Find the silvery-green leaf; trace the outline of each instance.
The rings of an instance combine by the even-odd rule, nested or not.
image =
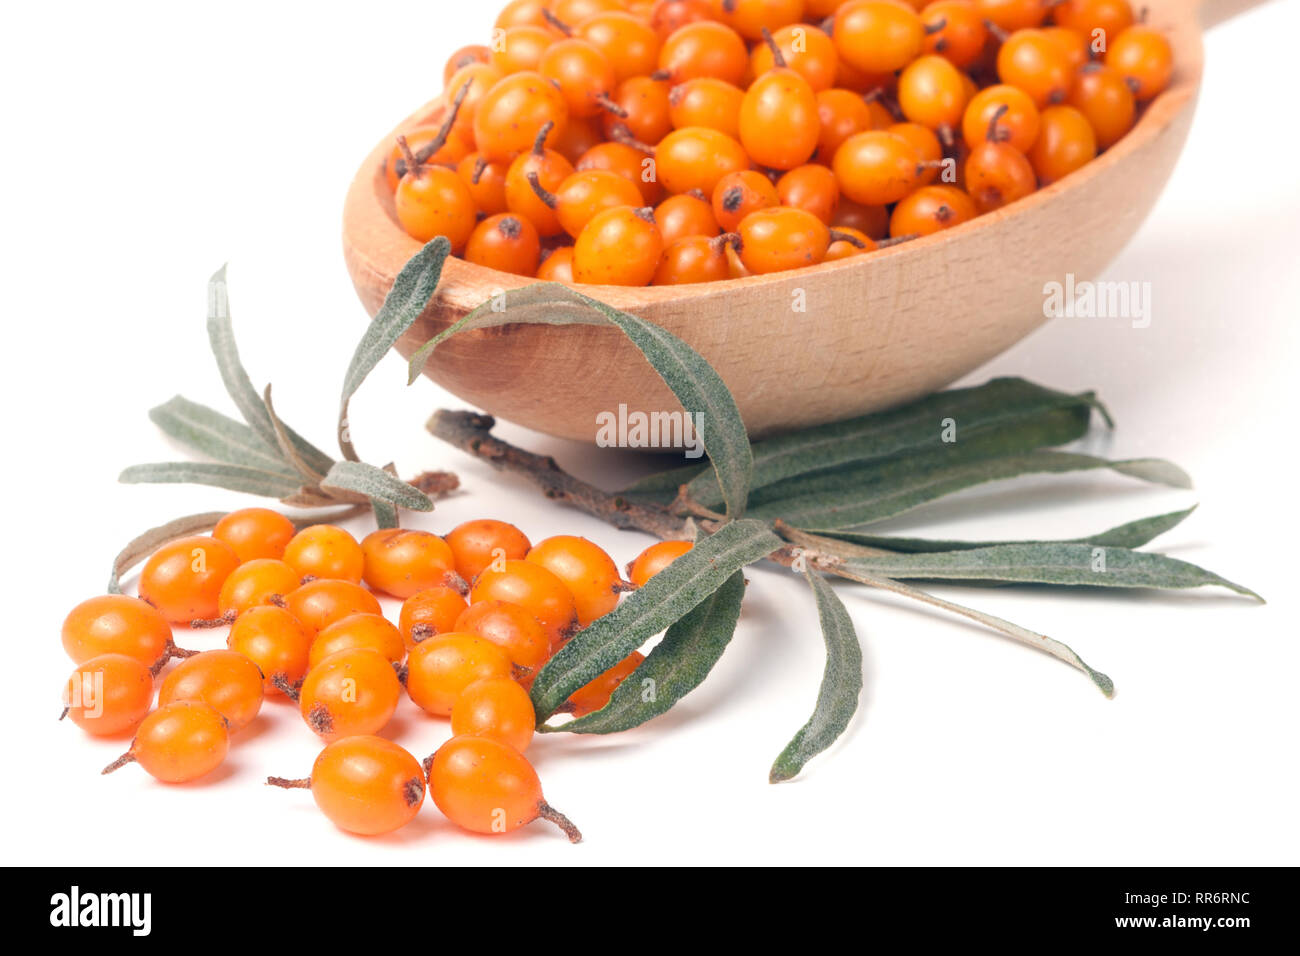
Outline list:
[[[142,464],[129,467],[119,475],[119,481],[126,483],[189,483],[210,485],[233,491],[280,499],[292,495],[301,487],[301,482],[281,472],[272,472],[241,466],[216,463],[184,462]]]
[[[433,511],[433,502],[427,495],[383,469],[369,464],[344,460],[336,462],[319,485],[324,490],[338,490],[360,494],[372,499],[379,498],[405,509],[417,511]]]
[[[282,473],[291,478],[293,474],[281,456],[267,447],[250,427],[203,405],[188,400],[179,395],[150,410],[149,417],[164,433],[203,455],[226,463]]]

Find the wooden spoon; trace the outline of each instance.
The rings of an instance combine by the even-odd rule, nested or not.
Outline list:
[[[1149,0],[1148,24],[1167,34],[1175,54],[1175,73],[1169,88],[1147,105],[1136,125],[1120,142],[1080,170],[1018,202],[953,229],[864,256],[783,273],[691,286],[635,288],[584,286],[582,291],[663,326],[692,345],[714,365],[733,392],[752,437],[859,415],[906,401],[946,386],[1003,351],[1044,322],[1044,283],[1091,279],[1118,253],[1147,215],[1174,166],[1190,126],[1202,72],[1201,30],[1258,0]],[[424,372],[459,397],[497,416],[555,436],[594,442],[600,412],[676,410],[680,405],[632,345],[615,329],[587,326],[511,325],[459,335],[439,347]],[[399,227],[381,168],[397,134],[418,123],[439,123],[445,105],[437,99],[408,118],[369,155],[349,190],[344,211],[344,249],[348,268],[364,307],[374,315],[403,264],[421,247]],[[426,312],[396,346],[404,356],[496,293],[533,282],[452,258],[447,261],[439,290]]]

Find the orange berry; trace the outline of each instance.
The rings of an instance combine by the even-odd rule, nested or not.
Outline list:
[[[876,130],[856,134],[846,141],[835,154],[833,166],[842,194],[859,203],[866,205],[885,205],[899,201],[916,187],[921,171],[918,167],[920,159],[911,143],[896,134]]]
[[[573,596],[579,624],[585,626],[617,607],[622,581],[616,564],[606,552],[588,539],[571,535],[557,535],[538,542],[530,551],[525,560],[548,570],[559,579]]]
[[[449,716],[456,700],[467,686],[475,681],[491,677],[512,678],[512,662],[506,651],[492,642],[473,633],[456,631],[439,635],[417,643],[408,654],[406,689],[412,701],[429,713],[439,716]]]
[[[778,49],[787,65],[802,75],[816,92],[828,90],[835,85],[839,64],[839,57],[832,38],[820,28],[790,21],[789,24],[772,30],[772,43],[757,43],[751,53],[751,72],[758,77],[777,66],[772,44]]]
[[[621,206],[603,210],[591,219],[576,239],[574,246],[573,272],[577,283],[625,286],[645,286],[652,280],[663,251],[663,240],[653,219],[653,210],[649,207],[638,209],[631,206]]]
[[[609,10],[591,15],[576,24],[575,35],[591,43],[605,55],[614,70],[616,81],[623,82],[635,77],[644,77],[654,72],[657,66],[661,40],[649,22],[621,10]]]
[[[663,192],[663,187],[656,178],[653,159],[640,150],[624,143],[606,142],[593,147],[581,156],[575,165],[577,171],[604,170],[617,173],[637,185],[646,205],[652,205],[658,202]]]
[[[1062,45],[1044,30],[1025,29],[1016,31],[1003,42],[997,54],[997,72],[1002,83],[1011,85],[1024,91],[1040,109],[1049,104],[1063,102],[1070,91],[1074,75],[1069,55]]]
[[[351,534],[333,525],[319,524],[307,527],[297,533],[286,546],[283,559],[289,565],[302,577],[326,578],[359,583],[362,578],[365,562],[363,550]]]
[[[702,127],[715,130],[734,138],[739,138],[739,119],[740,111],[746,92],[734,84],[712,77],[696,77],[672,87],[668,96],[670,123],[673,128]]]
[[[1097,152],[1095,133],[1083,113],[1071,106],[1053,106],[1041,111],[1039,136],[1027,156],[1041,185],[1047,185],[1067,175],[1092,160]]]
[[[309,787],[319,809],[335,825],[345,831],[365,836],[379,835],[394,831],[413,820],[423,804],[426,789],[423,771],[415,757],[395,743],[373,735],[356,735],[331,742],[315,757],[310,778],[301,781],[269,778],[268,783],[283,787]]]
[[[301,584],[301,577],[297,571],[281,560],[264,558],[249,560],[235,568],[225,580],[218,597],[218,611],[221,618],[232,621],[239,614],[252,607],[274,603]]]
[[[536,229],[529,220],[507,213],[502,213],[487,218],[480,222],[471,235],[464,252],[464,260],[489,268],[517,275],[532,276],[536,273],[541,254],[540,238]]]
[[[581,717],[601,709],[607,705],[614,690],[637,669],[645,658],[643,654],[634,651],[627,657],[588,683],[571,694],[566,710],[575,717]]]
[[[664,42],[659,52],[658,67],[669,74],[675,84],[697,77],[710,76],[738,85],[744,81],[749,64],[748,51],[742,38],[731,27],[709,20],[701,20],[684,25],[672,33]]]
[[[1134,124],[1136,113],[1136,102],[1131,88],[1118,70],[1100,63],[1088,63],[1079,70],[1068,104],[1082,112],[1094,130],[1099,149],[1105,149],[1117,142]]]
[[[817,95],[820,128],[817,155],[822,162],[830,162],[839,146],[852,135],[872,128],[872,112],[860,94],[850,90],[837,88],[823,91]]]
[[[505,29],[494,37],[494,48],[490,58],[491,65],[502,77],[526,71],[536,71],[549,47],[559,39],[550,28],[530,24],[519,24]]]
[[[212,536],[223,541],[231,547],[241,562],[259,559],[280,559],[288,542],[296,532],[291,520],[281,513],[266,508],[247,508],[232,512],[219,520],[212,532]]]
[[[747,169],[751,166],[749,157],[741,143],[724,133],[703,127],[684,127],[669,134],[657,146],[655,152],[655,169],[659,182],[671,193],[686,193],[696,189],[710,197],[719,180],[729,173]]]
[[[66,683],[63,696],[66,716],[87,733],[97,736],[109,736],[121,734],[135,727],[149,711],[153,695],[153,675],[148,665],[128,655],[108,653],[93,657],[79,664]]]
[[[716,185],[712,195],[712,209],[715,220],[724,231],[733,232],[745,217],[755,211],[780,205],[781,201],[776,188],[766,175],[751,169],[727,174]]]
[[[457,173],[465,184],[475,208],[488,216],[496,215],[507,211],[505,184],[508,164],[502,161],[490,162],[478,152],[473,152],[464,157],[457,166]]]
[[[474,137],[479,150],[488,160],[506,160],[531,148],[545,126],[552,124],[547,139],[560,137],[569,122],[569,110],[564,96],[547,78],[536,72],[524,71],[504,77],[487,92],[479,103],[474,119]]]
[[[648,76],[633,76],[624,80],[616,89],[612,97],[612,104],[618,111],[610,110],[605,113],[602,124],[604,133],[612,139],[629,136],[637,142],[653,146],[673,129],[671,97],[671,88],[667,81]]]
[[[969,0],[936,0],[922,8],[921,16],[926,32],[923,47],[926,52],[940,55],[949,60],[955,66],[963,69],[975,63],[983,53],[988,37],[987,27],[975,4]]]
[[[898,80],[898,100],[904,114],[910,121],[933,130],[956,126],[961,120],[968,100],[963,75],[949,60],[937,55],[925,55],[915,60],[904,69]]]
[[[561,645],[578,626],[576,603],[573,595],[559,578],[549,570],[534,562],[519,560],[507,560],[500,570],[489,568],[478,577],[471,592],[471,604],[484,600],[494,599],[516,604],[528,611],[546,628],[552,649]]]
[[[389,659],[377,651],[362,647],[354,647],[331,654],[309,669],[303,681],[298,700],[301,714],[310,728],[325,741],[333,741],[344,737],[377,733],[392,717],[402,693],[402,686]]]
[[[988,212],[1028,195],[1037,188],[1037,180],[1032,165],[1022,153],[1007,143],[991,139],[972,150],[965,164],[965,179],[966,187],[980,212]]]
[[[204,651],[183,661],[164,678],[159,689],[159,708],[178,701],[198,701],[209,705],[225,717],[232,733],[248,725],[259,713],[265,694],[264,676],[256,663],[241,653],[226,649]]]
[[[451,630],[473,633],[495,644],[505,651],[517,671],[523,674],[521,682],[528,685],[550,656],[550,640],[546,630],[538,620],[524,608],[512,603],[493,599],[480,601],[467,607],[456,619]]]
[[[139,599],[119,594],[95,596],[82,602],[71,610],[63,622],[61,635],[63,647],[74,663],[80,664],[104,654],[121,654],[132,657],[147,667],[153,666],[172,646],[172,630],[166,619],[157,609]]]
[[[617,82],[614,67],[602,51],[592,43],[578,38],[567,38],[552,44],[542,55],[536,69],[556,86],[566,102],[570,117],[582,119],[598,116],[603,113]]]
[[[454,703],[451,714],[451,728],[454,735],[478,735],[496,740],[511,747],[520,753],[526,752],[535,731],[536,717],[528,692],[515,681],[507,678],[489,678],[474,682],[466,687]]]
[[[278,691],[277,680],[293,686],[307,673],[312,637],[300,622],[290,612],[278,607],[255,607],[240,615],[231,627],[227,640],[228,648],[250,660],[261,671],[265,692]]]
[[[563,232],[556,212],[542,197],[537,188],[553,192],[575,169],[566,157],[557,151],[545,148],[544,144],[549,128],[545,128],[536,138],[532,150],[522,153],[511,162],[506,173],[505,188],[506,203],[510,211],[529,220],[541,236],[552,236]],[[535,176],[538,185],[532,184]]]
[[[394,528],[378,530],[367,535],[361,544],[364,560],[363,578],[371,588],[404,599],[420,591],[446,582],[447,574],[454,571],[454,559],[450,547],[439,537],[429,532]]]
[[[420,165],[409,170],[399,181],[394,199],[396,215],[403,229],[412,237],[424,243],[438,236],[444,236],[449,240],[453,254],[461,254],[475,226],[475,211],[472,197],[464,182],[454,170],[442,166]]]
[[[885,130],[908,141],[915,149],[921,163],[930,165],[922,170],[918,182],[922,185],[927,185],[933,182],[939,175],[941,168],[940,162],[944,157],[943,147],[936,133],[931,129],[916,123],[904,122],[889,125]]]
[[[1004,84],[986,87],[974,95],[966,107],[962,122],[963,137],[967,146],[973,149],[987,140],[990,125],[996,114],[1000,139],[1026,154],[1037,139],[1040,121],[1038,108],[1028,94],[1018,88]]]
[[[842,199],[832,220],[833,227],[838,230],[855,229],[874,239],[880,239],[888,234],[889,210],[882,205],[863,205],[848,200]]]
[[[549,250],[539,266],[536,278],[541,281],[552,281],[573,284],[574,280],[572,269],[572,247],[564,246]]]
[[[208,536],[191,536],[163,545],[150,557],[142,569],[139,585],[140,598],[157,608],[167,620],[176,623],[187,623],[193,620],[211,618],[217,616],[220,591],[226,579],[240,563],[232,547],[224,542]]]
[[[741,243],[739,251],[741,259],[747,269],[757,274],[788,270],[821,263],[830,242],[829,229],[823,221],[814,215],[801,209],[778,207],[750,213],[738,226]]]
[[[1111,40],[1105,55],[1105,63],[1119,72],[1128,82],[1138,101],[1148,101],[1167,87],[1173,71],[1173,52],[1168,40],[1162,33],[1138,23],[1127,28]]]
[[[924,29],[917,13],[906,5],[890,0],[851,0],[836,11],[832,36],[838,53],[842,60],[859,70],[871,73],[885,73],[901,69],[921,52],[924,39]]]
[[[810,83],[795,70],[780,66],[759,76],[746,91],[739,116],[739,138],[745,150],[756,164],[780,170],[787,170],[808,162],[817,148],[820,136],[820,121],[816,94]]]
[[[1053,0],[975,0],[977,9],[981,16],[1003,30],[1009,32],[1038,26],[1042,23],[1052,5]]]
[[[427,761],[430,796],[441,812],[456,825],[473,832],[488,834],[512,831],[541,817],[560,825],[573,843],[582,838],[573,824],[546,803],[537,774],[525,757],[508,745],[485,736],[453,736]]]
[[[685,237],[667,245],[652,281],[652,285],[681,285],[724,280],[730,278],[730,266],[726,251],[734,237],[727,235],[710,237],[698,236]]]
[[[721,230],[708,199],[701,194],[687,193],[666,198],[655,210],[655,218],[666,247],[686,237],[716,237]]]
[[[477,519],[461,523],[444,537],[453,554],[455,570],[467,582],[471,582],[493,562],[524,558],[531,547],[528,537],[518,528],[512,524],[494,519]]]
[[[849,227],[836,227],[824,261],[828,262],[840,260],[873,251],[878,247],[876,241],[859,230]]]
[[[651,545],[638,555],[628,566],[627,575],[632,584],[641,587],[653,576],[673,562],[678,557],[692,549],[693,541],[664,541]]]
[[[348,616],[322,629],[312,641],[309,652],[308,665],[309,671],[330,655],[348,649],[361,648],[375,651],[394,664],[400,664],[406,653],[406,646],[398,628],[381,615],[361,613]]]
[[[714,0],[715,14],[719,14],[721,20],[748,40],[755,41],[761,38],[764,30],[771,32],[785,25],[802,21],[805,15],[805,0]]]
[[[408,649],[421,640],[440,633],[462,629],[456,626],[457,620],[469,606],[460,591],[448,586],[436,586],[416,593],[404,601],[400,612],[398,628],[404,644]]]
[[[939,184],[921,187],[899,201],[891,215],[890,230],[891,236],[924,236],[953,227],[974,218],[977,214],[977,209],[970,196],[955,186]]]
[[[378,600],[372,593],[359,585],[349,581],[320,578],[306,583],[284,596],[284,607],[302,624],[311,638],[331,624],[357,613],[381,614],[382,610]]]
[[[488,47],[483,45],[467,45],[458,49],[449,57],[444,66],[443,79],[445,85],[460,69],[473,64],[485,64],[490,62],[492,50]]]
[[[839,203],[840,193],[838,181],[830,168],[820,164],[808,164],[788,171],[777,181],[776,190],[781,205],[801,209],[814,215],[829,225]]]
[[[229,732],[226,718],[209,705],[198,701],[177,701],[157,709],[143,719],[129,751],[104,769],[103,773],[109,773],[130,762],[136,762],[153,777],[165,783],[183,783],[200,778],[220,765],[228,752]]]
[[[617,173],[606,170],[580,170],[567,177],[552,197],[557,216],[564,230],[576,239],[595,216],[603,211],[622,206],[638,208],[642,203],[642,194],[636,185]]]
[[[1099,30],[1108,41],[1116,37],[1134,23],[1134,13],[1128,0],[1062,0],[1052,6],[1053,18],[1058,25],[1091,37]]]

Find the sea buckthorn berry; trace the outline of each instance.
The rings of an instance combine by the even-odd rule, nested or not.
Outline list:
[[[527,750],[535,731],[536,717],[528,692],[516,681],[506,678],[489,678],[469,684],[457,699],[451,713],[451,727],[453,735],[477,735],[500,741],[522,754]]]
[[[888,235],[889,209],[880,205],[865,205],[842,199],[838,207],[832,222],[833,227],[838,230],[845,229],[858,230],[873,239],[878,240]]]
[[[949,60],[937,55],[925,55],[913,61],[900,74],[897,93],[899,104],[908,120],[933,130],[957,125],[961,120],[968,100],[962,74]]]
[[[340,739],[328,744],[315,759],[310,777],[304,779],[268,778],[267,783],[277,787],[310,789],[318,808],[336,827],[366,837],[395,831],[415,818],[423,803],[426,790],[423,771],[418,760],[397,744],[374,735],[358,735]]]
[[[782,204],[776,188],[767,175],[751,170],[729,173],[719,181],[713,192],[711,205],[715,220],[726,232],[734,231],[741,221],[752,212]]]
[[[1028,156],[1040,184],[1047,185],[1080,168],[1095,157],[1097,150],[1095,134],[1083,113],[1071,106],[1052,106],[1041,113],[1039,135]]]
[[[181,783],[197,779],[217,768],[225,758],[229,744],[229,731],[226,718],[209,705],[198,701],[177,701],[157,709],[143,719],[128,752],[103,769],[103,773],[107,774],[129,763],[136,762],[152,776],[165,783]]]
[[[558,36],[559,32],[545,16],[553,4],[553,0],[510,0],[501,11],[494,22],[495,27],[502,30],[521,25],[532,25],[554,30]]]
[[[459,590],[448,586],[436,586],[417,593],[405,600],[400,611],[398,628],[404,644],[408,649],[421,640],[440,633],[462,629],[456,626],[457,620],[469,606]]]
[[[1063,50],[1072,71],[1076,71],[1090,61],[1090,50],[1088,38],[1083,34],[1073,30],[1057,26],[1042,27],[1042,32],[1055,42]]]
[[[235,551],[223,541],[207,536],[191,536],[163,545],[148,560],[142,569],[139,585],[140,598],[157,608],[172,623],[187,623],[193,620],[211,618],[217,616],[220,591],[226,579],[240,563]]]
[[[575,165],[576,171],[603,170],[616,173],[638,186],[645,205],[654,205],[662,198],[663,187],[656,177],[653,158],[641,149],[618,142],[606,142],[593,147],[581,156]]]
[[[1011,85],[1024,91],[1040,109],[1046,105],[1063,102],[1070,91],[1074,74],[1069,56],[1061,44],[1045,31],[1037,29],[1025,29],[1014,32],[1002,43],[997,55],[997,72],[1002,83]]]
[[[589,16],[576,24],[575,35],[591,43],[605,55],[614,70],[616,81],[621,83],[635,77],[645,77],[656,71],[661,41],[653,26],[648,22],[621,10],[610,10]]]
[[[829,167],[818,164],[808,164],[788,171],[777,181],[776,188],[781,205],[801,209],[811,213],[827,224],[831,222],[839,202],[839,185],[834,173]]]
[[[302,625],[312,637],[329,625],[355,613],[382,614],[382,609],[375,595],[361,586],[348,581],[335,579],[316,579],[303,584],[285,596],[283,605]]]
[[[815,90],[801,74],[785,66],[778,53],[777,66],[755,79],[745,93],[739,116],[739,138],[749,156],[756,164],[780,170],[787,170],[806,163],[816,150],[820,136],[820,121]]]
[[[230,623],[241,613],[253,607],[275,603],[301,584],[301,575],[284,561],[272,559],[252,559],[238,566],[226,579],[219,594],[218,602],[219,622]]]
[[[1009,32],[1038,26],[1044,21],[1052,4],[1052,0],[975,0],[976,6],[982,17],[1004,31]]]
[[[1120,72],[1103,63],[1086,63],[1079,71],[1067,104],[1084,114],[1096,135],[1098,149],[1105,149],[1117,142],[1134,124],[1136,113],[1136,102],[1132,90]]]
[[[565,24],[578,25],[598,14],[621,10],[626,5],[620,0],[554,0],[552,5],[555,19]]]
[[[833,238],[829,246],[823,261],[828,262],[837,261],[870,252],[878,248],[878,243],[861,231],[850,227],[837,227],[833,235],[841,238]]]
[[[653,277],[663,251],[663,240],[653,219],[653,209],[623,206],[604,210],[592,218],[577,238],[574,247],[574,274],[576,282],[588,284],[631,286],[647,286]]]
[[[534,276],[540,261],[540,237],[531,222],[514,214],[503,213],[482,220],[472,234],[464,252],[465,260],[491,269],[524,276]]]
[[[923,170],[920,166],[920,158],[910,142],[895,134],[876,129],[856,134],[848,139],[835,154],[833,166],[842,194],[863,205],[885,205],[898,201],[914,189]]]
[[[924,236],[953,227],[974,218],[977,214],[976,206],[969,196],[956,186],[940,184],[920,187],[899,202],[891,213],[890,231],[891,237]]]
[[[242,563],[257,559],[280,559],[288,542],[296,532],[293,522],[281,513],[266,508],[247,508],[232,512],[219,520],[212,532],[212,536],[228,544]]]
[[[686,193],[668,197],[655,209],[655,218],[666,246],[688,237],[715,238],[721,230],[713,213],[711,202],[701,193]]]
[[[564,584],[573,596],[579,624],[585,626],[610,611],[617,605],[619,596],[625,589],[616,564],[606,552],[588,539],[571,535],[557,535],[538,542],[530,551],[525,560],[548,570]]]
[[[657,0],[651,12],[650,23],[662,42],[683,26],[692,23],[712,19],[713,13],[709,0]]]
[[[504,77],[487,92],[479,103],[474,119],[474,137],[479,150],[490,160],[506,160],[532,147],[547,123],[552,124],[544,139],[561,136],[569,120],[569,110],[563,95],[547,78],[536,72],[526,71]]]
[[[619,111],[606,111],[603,120],[604,133],[612,139],[629,136],[634,140],[652,147],[673,129],[670,88],[669,82],[648,76],[633,76],[623,81],[614,92],[612,101]]]
[[[1118,36],[1111,38],[1105,56],[1106,65],[1116,69],[1129,83],[1138,101],[1146,101],[1157,95],[1167,87],[1173,71],[1173,52],[1168,40],[1164,35],[1149,27],[1139,24],[1124,29]]]
[[[219,649],[199,653],[182,662],[164,678],[159,688],[159,708],[178,701],[199,701],[212,707],[225,717],[232,734],[248,725],[259,714],[265,695],[264,674],[253,660],[233,650]]]
[[[699,236],[688,236],[668,244],[652,281],[652,285],[682,285],[724,280],[731,277],[730,266],[727,255],[727,248],[734,239],[732,234],[711,237]]]
[[[426,242],[438,236],[445,236],[451,244],[453,254],[460,254],[474,228],[476,212],[469,190],[455,171],[445,167],[418,163],[412,154],[407,171],[400,180],[395,195],[395,211],[400,224],[412,238]]]
[[[508,602],[496,600],[483,600],[467,607],[455,621],[452,629],[461,632],[470,632],[486,639],[504,650],[519,673],[521,683],[527,686],[545,663],[550,654],[550,640],[546,630],[537,619],[524,608]]]
[[[283,560],[303,577],[327,578],[357,583],[361,581],[365,563],[364,553],[360,545],[350,533],[334,525],[318,524],[303,528],[290,540],[285,549]]]
[[[671,193],[685,193],[695,190],[711,196],[719,180],[729,173],[748,169],[751,165],[749,156],[740,142],[724,133],[704,127],[686,127],[669,134],[657,146],[655,152],[655,167],[658,180]]]
[[[392,663],[400,664],[406,655],[406,645],[398,628],[381,615],[361,613],[348,616],[322,629],[312,641],[309,652],[308,665],[309,671],[329,656],[340,651],[358,648],[372,650],[380,654]]]
[[[401,697],[402,687],[391,661],[378,651],[355,646],[330,655],[308,670],[297,697],[303,719],[316,734],[328,742],[345,737],[376,733],[389,722]]]
[[[489,47],[482,45],[468,45],[460,48],[451,54],[445,64],[443,73],[444,83],[448,85],[452,76],[465,67],[474,64],[485,64],[490,62],[492,52]]]
[[[641,588],[649,579],[669,565],[678,557],[692,549],[694,542],[681,540],[682,541],[664,541],[651,545],[638,555],[627,567],[627,575],[629,582]]]
[[[545,53],[558,38],[552,30],[539,26],[524,24],[508,28],[494,38],[494,48],[491,55],[490,64],[503,76],[529,71],[537,71]]]
[[[544,126],[535,138],[531,151],[522,153],[511,162],[506,175],[505,188],[506,202],[510,211],[529,220],[541,236],[552,236],[563,232],[555,210],[544,201],[533,181],[534,176],[542,190],[554,190],[573,173],[574,167],[562,154],[544,146],[551,127]]]
[[[503,162],[490,162],[479,153],[473,152],[462,159],[457,167],[457,173],[461,178],[470,194],[476,209],[485,215],[490,216],[507,211],[505,187],[506,175],[509,165]]]
[[[921,19],[913,9],[894,0],[852,0],[839,7],[835,15],[832,37],[841,60],[861,71],[872,73],[885,73],[901,69],[921,52],[925,34]]]
[[[733,279],[745,278],[754,275],[744,264],[739,253],[739,243],[738,239],[726,243],[724,249],[728,265],[729,277]]]
[[[410,167],[407,158],[407,152],[416,157],[427,150],[431,150],[424,163],[433,166],[451,166],[458,163],[473,150],[473,145],[460,138],[454,131],[449,132],[440,127],[418,127],[403,133],[402,138],[406,145],[405,152],[400,142],[396,142],[384,163],[383,171],[390,190],[396,193],[402,178]]]
[[[588,150],[605,141],[602,121],[603,117],[580,119],[571,118],[558,138],[548,140],[550,147],[563,156],[571,163],[575,163]]]
[[[301,680],[308,670],[312,635],[290,612],[278,607],[256,607],[242,614],[234,623],[227,638],[227,647],[253,662],[263,676],[264,690],[278,690],[276,678],[291,685]]]
[[[571,842],[579,842],[582,836],[568,819],[546,803],[537,774],[524,756],[506,744],[483,736],[466,735],[452,738],[426,761],[430,796],[443,814],[455,824],[469,831],[486,834],[509,832],[542,818],[559,825]]]
[[[468,685],[478,680],[497,677],[508,679],[513,677],[512,663],[506,651],[491,641],[470,632],[449,632],[420,642],[411,649],[407,662],[406,690],[411,699],[426,712],[439,716],[449,716],[456,700]]]
[[[613,66],[599,48],[584,39],[568,38],[554,43],[543,54],[537,67],[538,72],[554,83],[564,98],[571,118],[587,118],[598,116],[612,104],[611,95],[617,82]]]
[[[445,536],[445,541],[452,550],[455,570],[467,582],[472,582],[485,569],[495,561],[503,562],[512,559],[523,559],[532,545],[527,536],[513,524],[494,519],[475,519],[460,524]]]
[[[925,29],[924,52],[941,55],[959,68],[964,69],[975,63],[983,53],[988,37],[988,29],[973,0],[937,0],[923,7],[921,17]]]
[[[805,0],[714,0],[715,14],[720,15],[720,19],[748,40],[755,41],[761,38],[764,30],[773,31],[787,24],[797,23],[805,17]]]
[[[474,145],[473,123],[479,106],[488,91],[505,76],[505,72],[490,64],[471,64],[461,69],[448,81],[447,89],[451,94],[451,111],[443,115],[442,124],[450,129],[446,144],[427,160],[436,165],[451,165],[459,161]],[[469,145],[460,156],[456,156],[456,142]]]
[[[805,17],[811,21],[816,21],[833,15],[839,7],[849,0],[806,0]]]
[[[971,150],[965,165],[965,185],[979,212],[987,212],[1017,200],[1033,192],[1037,187],[1037,180],[1032,166],[1026,156],[1010,145],[992,138]]]
[[[454,571],[454,557],[449,546],[438,536],[426,531],[393,528],[376,530],[363,539],[361,546],[364,557],[364,581],[373,589],[403,599],[432,586],[448,583],[447,574]]]
[[[1101,31],[1101,36],[1108,41],[1114,38],[1134,23],[1134,14],[1128,0],[1062,0],[1052,6],[1053,19],[1059,26],[1074,30],[1092,39],[1096,36],[1096,31]]]
[[[63,698],[66,716],[87,733],[97,736],[119,735],[135,727],[149,711],[153,695],[153,675],[149,666],[135,658],[120,654],[103,654],[78,664],[66,683]]]
[[[63,622],[61,634],[63,648],[75,664],[80,664],[104,654],[122,654],[132,657],[149,667],[170,654],[173,644],[172,630],[166,618],[154,607],[139,599],[120,594],[95,596],[82,602],[72,609]]]
[[[674,128],[702,127],[719,131],[733,138],[738,138],[740,110],[745,97],[745,91],[731,83],[711,77],[696,77],[672,87],[669,93],[669,110],[670,122]]]
[[[739,252],[743,264],[752,273],[763,274],[818,264],[823,259],[830,242],[830,233],[826,224],[816,216],[801,209],[778,207],[753,212],[739,224],[740,247]]]
[[[1003,83],[980,90],[968,104],[962,120],[963,137],[968,147],[973,148],[986,141],[991,122],[997,114],[999,138],[1026,154],[1037,139],[1039,128],[1039,110],[1028,94],[1017,88]]]
[[[500,569],[489,568],[482,572],[475,582],[471,594],[471,604],[493,599],[517,604],[533,615],[546,629],[553,650],[557,648],[579,627],[575,597],[555,574],[537,563],[524,560],[507,560]]]
[[[789,25],[772,30],[772,40],[787,65],[802,75],[817,93],[834,88],[839,66],[839,57],[832,38],[818,27],[787,21]],[[751,53],[751,72],[757,77],[776,67],[776,58],[769,43],[758,43]]]
[[[830,162],[839,146],[852,135],[872,128],[872,112],[859,93],[851,90],[836,88],[821,92],[817,96],[820,127],[818,148],[816,155],[819,161]]]
[[[922,185],[928,185],[938,177],[943,164],[939,162],[944,158],[943,147],[935,131],[925,126],[915,123],[906,122],[889,125],[887,131],[908,141],[915,149],[922,165],[926,167],[922,171],[918,181]]]
[[[590,221],[603,211],[619,207],[640,207],[642,200],[641,192],[635,184],[616,173],[605,170],[580,170],[567,177],[555,193],[543,195],[543,200],[554,208],[561,225],[568,234],[576,239]],[[533,186],[542,196],[540,183]]]
[[[572,267],[573,250],[571,246],[565,246],[544,251],[543,257],[536,276],[540,281],[550,281],[574,284],[575,280],[573,276]]]
[[[627,657],[573,693],[568,700],[564,710],[576,717],[581,717],[601,709],[607,705],[614,690],[635,671],[645,659],[643,654],[634,651]]]
[[[674,31],[664,42],[660,50],[658,63],[659,69],[668,73],[674,83],[680,83],[696,77],[710,76],[738,85],[743,84],[749,65],[749,54],[744,42],[737,32],[724,24],[709,19],[689,23]]]

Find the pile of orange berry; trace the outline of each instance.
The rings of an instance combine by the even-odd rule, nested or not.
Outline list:
[[[554,281],[633,286],[696,283],[786,270],[871,252],[882,245],[946,229],[1017,200],[1085,164],[1132,128],[1140,105],[1166,88],[1173,69],[1171,46],[1162,34],[1144,24],[1125,0],[601,0],[512,0],[498,17],[490,45],[464,46],[446,62],[444,107],[400,136],[384,168],[402,228],[421,242],[445,235],[455,255],[490,268]]]
[[[555,536],[533,544],[515,525],[493,519],[469,520],[443,537],[420,530],[376,530],[359,542],[345,530],[324,523],[297,530],[288,517],[256,507],[229,514],[207,535],[185,537],[162,546],[144,563],[137,598],[118,593],[94,597],[74,607],[62,626],[62,644],[77,666],[64,688],[65,715],[93,736],[134,736],[129,748],[105,773],[132,762],[167,784],[195,780],[215,770],[268,699],[295,705],[305,725],[325,744],[306,779],[268,778],[276,786],[310,788],[320,810],[341,829],[367,835],[391,832],[412,820],[428,793],[443,815],[468,831],[506,833],[543,817],[577,840],[577,828],[544,800],[539,778],[525,756],[537,723],[527,688],[543,665],[578,629],[614,609],[622,593],[636,588],[692,546],[677,540],[653,545],[628,566],[626,582],[608,553],[581,536]],[[451,735],[424,763],[382,735],[404,694],[435,719],[449,719]],[[578,717],[599,709],[644,657],[636,652],[573,694],[564,710]],[[196,652],[178,649],[172,626],[229,627],[225,649]],[[396,625],[384,617],[377,593],[403,601]]]

